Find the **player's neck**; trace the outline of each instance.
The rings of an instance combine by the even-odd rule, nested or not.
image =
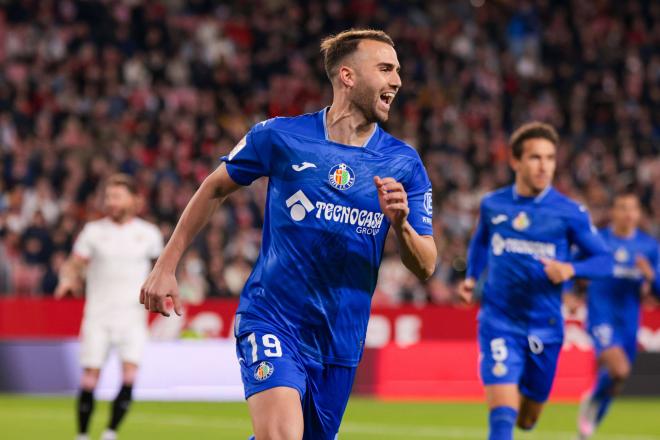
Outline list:
[[[636,228],[631,228],[624,226],[618,226],[613,224],[612,227],[612,231],[614,235],[620,238],[630,238],[634,235]]]
[[[363,113],[348,102],[339,100],[333,103],[326,113],[326,121],[327,135],[329,140],[342,144],[360,147],[364,145],[376,128],[376,123],[367,121]]]
[[[548,187],[538,190],[529,185],[527,185],[523,182],[520,181],[520,179],[516,179],[515,186],[514,190],[517,195],[523,197],[528,197],[532,198],[540,195],[546,191]]]
[[[134,219],[134,215],[130,214],[132,215],[126,215],[119,217],[114,217],[108,216],[109,219],[114,223],[119,225],[123,225],[128,223],[132,221]]]

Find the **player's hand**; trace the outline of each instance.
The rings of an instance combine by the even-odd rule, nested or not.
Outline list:
[[[182,309],[177,282],[174,273],[163,271],[155,267],[144,282],[140,292],[140,303],[144,305],[147,310],[161,314],[166,317],[170,316],[166,303],[166,298],[170,297],[173,303],[175,313],[180,317],[182,314]]]
[[[651,282],[655,280],[656,275],[655,271],[649,261],[643,255],[638,255],[636,258],[636,267],[640,270],[646,281]]]
[[[571,263],[563,262],[551,259],[541,258],[541,261],[544,265],[544,270],[546,274],[552,283],[559,284],[569,280],[575,275],[575,271],[573,266]]]
[[[382,179],[378,176],[374,176],[374,183],[377,188],[379,201],[381,210],[391,223],[394,228],[404,226],[410,211],[408,205],[407,194],[402,184],[391,177],[387,177]]]
[[[468,304],[472,303],[476,282],[474,278],[467,278],[459,285],[458,292],[459,296],[462,301]]]
[[[76,281],[69,279],[64,278],[60,279],[56,288],[54,292],[55,299],[61,299],[67,296],[76,296],[80,289],[79,283],[75,282]]]

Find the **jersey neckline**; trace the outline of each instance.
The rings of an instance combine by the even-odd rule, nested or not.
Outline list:
[[[330,107],[325,106],[321,111],[317,112],[317,118],[320,118],[320,122],[322,127],[324,140],[329,143],[335,145],[347,148],[359,150],[369,150],[374,151],[373,146],[377,144],[378,134],[380,130],[380,126],[376,122],[374,129],[362,146],[358,146],[345,144],[334,141],[329,139],[328,135],[326,118],[327,116],[327,112]]]
[[[543,201],[553,188],[552,185],[548,185],[543,191],[536,196],[530,197],[532,196],[523,196],[518,193],[517,188],[515,183],[511,186],[512,190],[512,196],[515,201],[539,203]]]

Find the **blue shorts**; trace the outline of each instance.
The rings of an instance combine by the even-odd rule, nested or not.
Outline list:
[[[521,393],[528,398],[541,403],[547,400],[551,390],[555,375],[559,354],[562,346],[562,342],[545,342],[537,335],[532,334],[525,336],[485,326],[480,323],[478,334],[480,349],[480,376],[484,385],[509,384],[517,384]]]
[[[633,363],[637,353],[637,342],[636,331],[632,332],[623,326],[610,323],[606,321],[600,322],[589,323],[589,332],[592,338],[597,357],[605,350],[617,346],[622,348],[626,354],[630,362]]]
[[[237,338],[237,355],[239,360],[246,399],[255,394],[271,388],[283,386],[296,389],[300,395],[304,419],[304,433],[303,440],[335,440],[348,401],[355,377],[356,367],[352,367],[324,364],[299,352],[297,340],[286,333],[266,323],[256,324],[253,318],[249,324],[243,319],[241,323],[241,333]]]

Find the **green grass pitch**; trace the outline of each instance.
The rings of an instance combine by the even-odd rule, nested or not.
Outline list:
[[[351,398],[339,435],[341,440],[376,440],[469,439],[482,440],[486,438],[486,411],[483,405],[478,403],[385,402],[361,398]],[[147,439],[246,440],[251,430],[246,404],[240,403],[138,402],[134,403],[120,432],[120,440],[140,440]],[[70,440],[74,438],[74,398],[31,397],[0,395],[0,438],[8,440],[21,439]],[[614,406],[594,440],[660,440],[660,399],[619,399]],[[573,440],[577,406],[573,404],[550,403],[535,431],[528,433],[516,431],[516,439],[529,440]],[[96,440],[107,422],[109,407],[108,402],[98,402],[92,422],[92,439]]]

